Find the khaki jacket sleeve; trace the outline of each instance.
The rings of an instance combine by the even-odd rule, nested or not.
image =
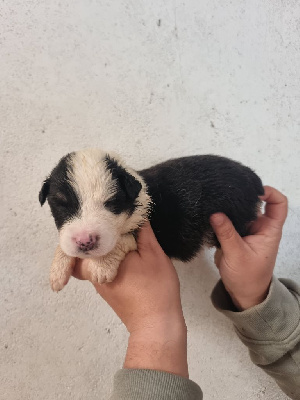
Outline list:
[[[132,369],[122,369],[117,372],[114,378],[114,383],[113,392],[109,400],[191,400],[202,400],[202,392],[199,386],[189,379],[168,373],[154,370]]]
[[[275,379],[280,388],[292,399],[296,400],[300,400],[300,287],[293,281],[286,279],[278,279],[273,277],[268,296],[264,302],[250,309],[241,312],[237,311],[224,287],[223,283],[220,280],[212,292],[212,301],[214,306],[231,320],[239,337],[244,344],[248,347],[251,359],[254,363]]]

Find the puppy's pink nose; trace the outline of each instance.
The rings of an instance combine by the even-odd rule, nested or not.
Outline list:
[[[92,250],[96,246],[98,239],[98,238],[95,234],[91,234],[83,232],[74,238],[79,250],[84,251]]]

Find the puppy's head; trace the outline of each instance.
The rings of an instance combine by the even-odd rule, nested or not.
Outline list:
[[[112,251],[121,235],[131,232],[138,228],[146,218],[150,201],[144,181],[136,172],[125,166],[123,162],[116,155],[112,156],[100,150],[91,149],[71,153],[62,158],[45,181],[39,194],[39,200],[42,206],[47,199],[60,236],[60,245],[63,251],[69,256],[83,258],[96,258],[104,255]]]

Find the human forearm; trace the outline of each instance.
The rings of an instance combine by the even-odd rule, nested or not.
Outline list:
[[[248,347],[252,361],[275,379],[280,388],[292,399],[299,400],[300,396],[300,365],[299,361],[300,357],[300,287],[295,283],[289,280],[278,280],[274,277],[271,284],[269,293],[266,299],[260,304],[245,311],[240,312],[235,309],[232,302],[221,281],[217,285],[212,294],[212,300],[215,307],[233,321],[238,335],[244,344]]]
[[[110,400],[134,400],[151,399],[156,398],[162,400],[167,400],[171,398],[174,400],[202,400],[203,396],[200,387],[195,383],[188,379],[187,354],[186,348],[187,332],[184,320],[182,315],[174,318],[163,318],[161,323],[155,323],[145,329],[130,333],[127,353],[123,369],[118,371],[115,376],[113,390]]]
[[[131,369],[147,369],[163,371],[182,376],[188,378],[187,353],[187,332],[183,317],[171,321],[161,322],[145,329],[141,331],[131,333],[128,343],[128,347],[124,364],[124,368]]]

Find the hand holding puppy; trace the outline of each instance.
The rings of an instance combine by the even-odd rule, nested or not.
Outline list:
[[[76,259],[76,264],[73,274],[76,278],[92,281],[97,291],[115,311],[127,328],[130,333],[151,327],[159,321],[164,322],[175,317],[182,317],[181,303],[179,289],[179,282],[176,271],[171,261],[166,255],[158,243],[148,221],[140,230],[137,242],[138,250],[130,252],[125,259],[120,265],[117,277],[113,282],[105,284],[97,284],[92,278],[89,266],[90,259]]]
[[[267,297],[269,286],[271,281],[282,233],[282,229],[287,215],[287,199],[282,193],[271,187],[265,185],[265,194],[259,198],[266,202],[265,213],[259,216],[257,220],[252,223],[250,229],[250,235],[241,238],[235,230],[231,222],[224,214],[218,213],[211,216],[210,222],[221,245],[221,249],[216,251],[215,256],[215,262],[219,270],[222,280],[236,307],[241,310],[245,310],[262,302]]]
[[[137,369],[141,368],[161,370],[187,377],[188,375],[186,342],[187,338],[186,328],[181,306],[179,280],[175,268],[158,243],[149,223],[147,223],[140,230],[137,244],[139,250],[130,252],[120,266],[116,279],[112,283],[99,284],[93,281],[88,259],[77,259],[73,274],[77,279],[91,280],[97,291],[112,308],[124,323],[130,335],[124,367]]]

